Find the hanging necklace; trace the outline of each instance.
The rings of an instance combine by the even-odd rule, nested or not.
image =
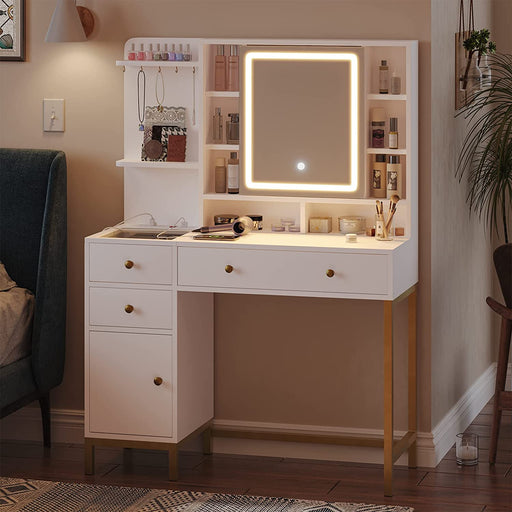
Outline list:
[[[144,131],[145,104],[146,102],[146,77],[142,65],[137,76],[137,103],[138,113],[139,127],[139,131]],[[141,100],[141,77],[142,79],[142,103]],[[141,105],[142,107],[142,113],[141,110]]]
[[[163,112],[164,108],[163,106],[163,102],[165,98],[165,85],[163,76],[160,66],[159,68],[156,76],[155,83],[155,95],[158,106],[158,108],[157,106],[159,112]],[[162,98],[160,101],[158,91],[158,86],[159,80],[161,83],[162,94]]]

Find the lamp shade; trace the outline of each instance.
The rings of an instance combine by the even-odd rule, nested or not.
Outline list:
[[[76,7],[75,0],[58,0],[57,5],[53,14],[45,40],[47,42],[81,42],[86,41],[86,36]]]

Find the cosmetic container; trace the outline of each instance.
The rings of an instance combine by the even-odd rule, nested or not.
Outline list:
[[[239,113],[229,113],[228,115],[229,119],[226,123],[226,144],[239,144]]]
[[[358,234],[364,234],[366,227],[366,221],[365,217],[357,216],[342,216],[338,218],[339,228],[340,234],[347,234],[351,233]]]
[[[185,51],[183,54],[183,60],[186,61],[191,61],[191,56],[190,43],[189,45],[187,42]]]
[[[135,45],[136,44],[132,43],[131,47],[131,51],[128,54],[128,60],[136,60],[136,55],[137,57],[135,50]]]
[[[226,178],[227,172],[224,158],[217,158],[215,161],[215,193],[226,193]]]
[[[398,118],[394,117],[390,118],[390,119],[389,140],[389,144],[388,144],[390,149],[398,149]]]
[[[137,53],[137,57],[136,60],[145,60],[146,56],[146,52],[144,50],[144,44],[140,44],[140,49]]]
[[[385,134],[386,114],[384,108],[371,108],[371,148],[384,148]]]
[[[357,241],[357,234],[353,233],[347,233],[346,236],[346,242],[351,243],[356,243]]]
[[[379,94],[388,94],[389,90],[389,69],[386,60],[382,60],[379,69]]]
[[[153,60],[153,46],[150,42],[149,47],[149,51],[148,49],[145,53],[145,60],[149,60],[147,61]]]
[[[214,115],[212,121],[212,143],[217,144],[222,144],[223,136],[223,123],[221,111],[221,107],[216,107]]]
[[[230,56],[228,57],[227,68],[227,73],[226,86],[227,90],[232,91],[239,91],[239,66],[238,45],[230,45]]]
[[[397,74],[395,69],[392,74],[390,85],[391,94],[397,95],[401,94],[401,79]]]
[[[386,155],[382,154],[380,155],[375,155],[375,160],[372,165],[370,180],[371,188],[371,196],[377,198],[386,198]]]
[[[394,155],[390,155],[388,161],[386,168],[386,190],[388,199],[395,195],[402,196],[402,173],[400,160],[400,156]]]
[[[239,194],[239,161],[237,156],[237,152],[231,152],[230,157],[228,161],[227,172],[227,178],[228,194]]]
[[[183,61],[183,53],[182,44],[179,44],[178,50],[177,50],[175,54],[176,56],[175,60],[178,61]]]
[[[376,240],[387,241],[393,239],[392,233],[393,227],[393,222],[386,224],[386,216],[383,214],[376,214],[375,219],[375,236]]]
[[[272,224],[271,227],[271,231],[276,232],[285,232],[285,226],[281,224]]]
[[[309,231],[312,233],[330,233],[332,230],[332,217],[311,217],[309,220]]]
[[[261,215],[247,215],[253,222],[253,229],[256,230],[263,230],[263,216]]]
[[[288,231],[291,232],[300,232],[300,226],[296,224],[294,224],[289,226],[288,227]]]
[[[214,215],[214,225],[233,224],[239,217],[240,216],[234,214],[216,214],[218,215]]]
[[[222,91],[226,90],[226,58],[224,52],[224,45],[217,45],[217,54],[215,58],[215,80],[214,87],[216,91]]]
[[[171,47],[171,49],[168,54],[168,60],[171,61],[175,61],[176,59],[175,44],[173,43]]]

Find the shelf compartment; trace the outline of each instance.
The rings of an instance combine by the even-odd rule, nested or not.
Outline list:
[[[239,145],[237,144],[206,144],[205,147],[208,150],[218,150],[235,151],[239,151]]]
[[[240,96],[240,92],[238,91],[206,91],[205,94],[206,97],[219,98],[239,98]]]
[[[407,149],[400,149],[378,148],[367,148],[367,154],[375,154],[396,155],[407,155]]]
[[[403,94],[398,95],[390,94],[367,94],[367,99],[372,101],[376,100],[379,101],[383,100],[384,101],[407,101],[407,95]]]
[[[164,68],[169,67],[188,68],[197,67],[200,65],[198,61],[160,61],[138,60],[133,61],[131,60],[116,60],[116,66],[139,67],[160,67]]]
[[[116,166],[119,167],[142,168],[154,168],[177,169],[192,169],[199,170],[199,162],[195,161],[183,162],[153,161],[146,161],[125,159],[121,159],[116,161]]]

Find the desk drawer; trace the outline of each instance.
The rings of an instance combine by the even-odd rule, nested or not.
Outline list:
[[[91,287],[89,293],[90,325],[101,326],[130,327],[168,329],[172,329],[172,292],[167,290],[143,290],[127,288],[120,289],[114,288],[99,288]]]
[[[303,291],[358,294],[386,294],[388,290],[388,257],[382,254],[302,252],[298,251],[237,249],[233,248],[228,249],[189,247],[178,247],[178,283],[182,286],[225,288],[242,288],[264,290]],[[334,271],[332,277],[327,276],[328,269]]]
[[[89,247],[89,277],[90,281],[147,284],[172,284],[172,256],[171,247],[157,247],[146,245],[103,243],[91,243]]]

